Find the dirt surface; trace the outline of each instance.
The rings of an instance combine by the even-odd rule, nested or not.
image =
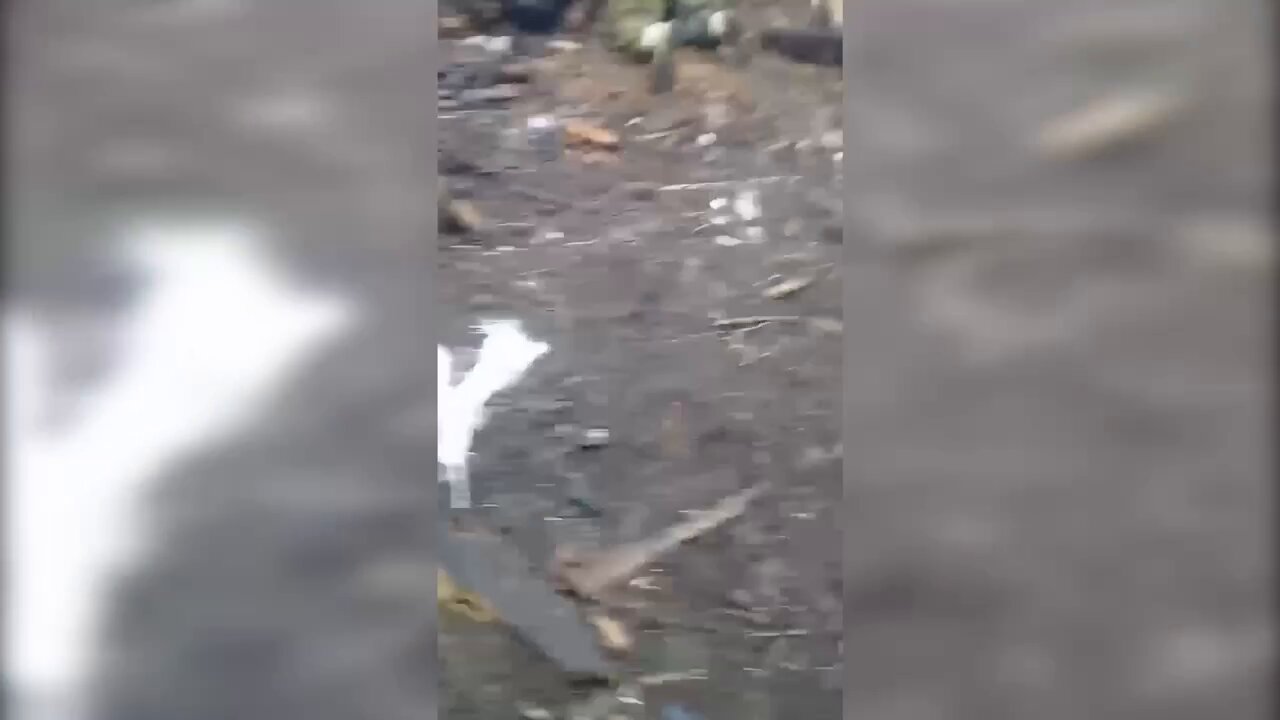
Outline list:
[[[607,543],[632,539],[715,497],[767,478],[779,489],[735,527],[662,563],[648,601],[681,621],[659,628],[638,655],[637,670],[681,672],[713,656],[710,680],[673,686],[665,694],[711,717],[833,716],[839,696],[849,717],[1200,717],[1213,712],[1261,716],[1269,651],[1264,541],[1267,315],[1272,239],[1266,221],[1265,72],[1255,6],[1226,3],[1072,5],[907,3],[872,5],[854,13],[842,144],[850,177],[830,173],[839,78],[764,60],[742,74],[687,64],[676,98],[645,99],[643,76],[591,51],[554,62],[554,102],[535,92],[509,113],[445,115],[443,150],[506,166],[500,175],[455,180],[498,225],[489,236],[448,250],[443,277],[459,325],[486,313],[521,317],[555,349],[483,434],[477,483],[493,515],[542,555],[540,540],[582,531]],[[539,112],[585,117],[620,133],[624,149],[535,164],[481,142]],[[652,185],[742,180],[765,176],[760,243],[737,224],[725,242],[709,204],[751,183],[654,191]],[[756,608],[767,629],[792,628],[804,637],[751,641],[746,621],[698,634],[678,627],[721,620],[736,599]],[[1167,110],[1109,124],[1091,104],[1111,98],[1160,97]],[[740,335],[711,330],[721,315],[796,315]],[[771,278],[818,275],[820,280],[790,300],[761,297]],[[575,431],[607,426],[615,439],[603,451],[576,450]],[[1046,129],[1084,110],[1075,145]],[[671,424],[681,425],[689,455],[674,460],[665,450]],[[600,520],[565,522],[581,497],[605,512]],[[844,234],[827,232],[844,193]],[[842,622],[849,649],[835,654]]]
[[[496,225],[479,237],[443,239],[432,268],[430,98],[432,8],[391,0],[294,4],[238,1],[85,3],[46,0],[19,4],[11,98],[18,268],[13,290],[82,314],[107,304],[86,288],[89,263],[119,214],[154,208],[253,217],[276,227],[281,252],[301,275],[359,296],[373,321],[293,389],[250,436],[179,474],[167,495],[167,554],[137,581],[117,630],[120,668],[108,684],[109,718],[422,718],[436,707],[432,621],[419,585],[367,579],[430,572],[429,419],[413,424],[433,403],[425,315],[435,312],[449,347],[475,346],[469,327],[482,317],[516,317],[552,350],[495,408],[475,447],[475,521],[501,529],[538,565],[560,544],[611,544],[638,538],[759,480],[774,485],[739,521],[672,555],[620,594],[631,609],[610,609],[638,637],[625,674],[684,673],[609,711],[641,717],[739,717],[982,718],[1261,717],[1270,654],[1266,380],[1271,242],[1267,221],[1265,11],[1246,1],[1052,3],[915,0],[862,4],[851,16],[845,92],[838,72],[760,59],[741,72],[689,57],[674,96],[644,98],[640,74],[592,48],[559,56],[520,101],[485,112],[439,111],[441,170]],[[441,618],[440,709],[446,717],[509,717],[521,701],[554,708],[571,700],[557,672],[500,628]],[[1185,99],[1171,117],[1094,158],[1046,159],[1034,142],[1043,125],[1102,96],[1135,88]],[[516,140],[533,114],[594,121],[622,136],[618,152],[569,152],[541,163]],[[785,5],[748,9],[754,24],[803,14]],[[608,428],[607,445],[585,451],[576,440],[586,428]],[[715,322],[749,316],[784,318],[728,331]],[[801,278],[813,281],[787,298],[771,298],[769,288]]]
[[[622,592],[631,610],[613,611],[639,638],[626,675],[710,673],[710,677],[647,690],[645,717],[656,717],[666,700],[711,717],[768,717],[787,712],[834,718],[839,708],[840,565],[839,552],[841,312],[840,183],[831,143],[840,130],[840,75],[760,60],[755,76],[787,81],[801,102],[775,118],[783,84],[771,94],[750,92],[750,79],[697,54],[681,58],[681,83],[674,96],[655,100],[644,93],[644,73],[592,47],[549,58],[538,82],[509,111],[441,113],[441,153],[500,173],[449,177],[452,187],[472,200],[493,226],[485,235],[460,239],[443,251],[441,280],[457,325],[456,344],[467,346],[466,326],[483,317],[518,317],[530,333],[553,347],[518,388],[506,394],[488,427],[478,437],[473,489],[491,523],[508,529],[535,558],[547,558],[555,545],[604,546],[637,540],[725,496],[765,480],[778,486],[742,519],[644,573],[653,589]],[[544,113],[609,129],[621,137],[620,151],[574,148],[549,163],[502,140],[504,130]],[[593,427],[610,431],[607,446],[583,450],[578,439]],[[769,299],[770,288],[789,281],[808,283],[789,298]],[[723,330],[716,322],[756,316],[787,317]],[[583,505],[600,515],[583,518]]]

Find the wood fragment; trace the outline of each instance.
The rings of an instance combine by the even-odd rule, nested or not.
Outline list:
[[[764,483],[744,490],[721,501],[715,506],[643,540],[622,545],[581,558],[562,556],[557,575],[568,590],[583,598],[598,598],[602,592],[631,578],[648,565],[689,541],[713,531],[729,521],[743,514],[751,502],[768,488],[768,484]]]
[[[792,296],[802,291],[810,286],[815,282],[816,278],[812,276],[798,276],[783,280],[766,288],[763,294],[769,299],[778,300]]]
[[[631,635],[623,623],[602,613],[595,613],[589,617],[591,623],[596,629],[600,637],[601,645],[607,650],[617,653],[625,653],[631,650],[634,643]]]
[[[608,150],[617,150],[621,143],[618,134],[605,128],[581,120],[571,119],[565,122],[563,127],[566,143],[570,145],[585,145]]]
[[[453,198],[442,185],[438,192],[438,229],[443,232],[458,233],[467,233],[474,232],[483,228],[485,224],[484,217],[472,202]]]
[[[749,316],[725,318],[713,321],[714,328],[727,330],[747,328],[773,322],[798,322],[804,319],[799,316],[775,316],[764,315],[760,316]]]

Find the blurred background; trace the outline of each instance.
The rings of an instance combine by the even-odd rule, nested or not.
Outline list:
[[[501,4],[234,0],[47,0],[11,3],[8,88],[9,235],[6,316],[6,703],[15,720],[502,717],[809,718],[1183,718],[1264,716],[1273,657],[1270,457],[1272,8],[1257,0],[871,1],[849,7],[842,57],[806,55],[812,6],[804,0],[740,0],[749,62],[681,49],[671,92],[653,94],[650,71],[607,50],[597,29],[567,23],[531,46],[509,41]],[[548,351],[486,404],[469,459],[473,508],[439,512],[426,456],[433,428],[462,419],[434,411],[429,342],[452,353],[451,383],[468,376],[489,320],[513,320]],[[768,489],[719,527],[642,562],[609,590],[570,602],[554,593],[570,548],[598,571],[702,510],[757,485]],[[438,545],[450,577],[497,618],[437,593],[440,615],[426,604]],[[615,683],[583,690],[568,675],[606,657]]]

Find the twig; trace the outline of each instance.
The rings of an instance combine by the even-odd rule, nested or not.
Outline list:
[[[762,483],[725,499],[712,508],[690,519],[674,525],[647,539],[613,548],[581,561],[566,563],[559,569],[560,577],[570,589],[581,597],[596,598],[603,591],[616,584],[633,576],[646,566],[690,540],[706,534],[744,513],[750,502],[767,489],[768,483]]]
[[[713,322],[713,326],[719,329],[740,329],[760,325],[773,322],[798,322],[804,319],[799,316],[744,316],[740,317],[724,318]]]
[[[801,629],[792,629],[794,630],[772,631],[752,631],[746,633],[746,637],[753,638],[775,638],[798,637],[804,637],[810,635],[809,631]]]

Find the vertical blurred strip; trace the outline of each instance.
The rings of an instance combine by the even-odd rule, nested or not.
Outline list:
[[[273,720],[278,717],[395,719],[435,717],[434,546],[437,492],[430,468],[435,404],[429,351],[435,342],[435,178],[434,80],[421,86],[436,63],[435,4],[402,0],[284,3],[232,0],[84,3],[73,0],[6,2],[5,166],[5,626],[4,699],[10,720]]]
[[[842,717],[850,717],[849,689],[852,685],[846,648],[849,630],[847,589],[850,585],[851,559],[852,552],[850,526],[856,520],[854,484],[856,477],[848,459],[850,451],[856,446],[850,408],[856,393],[850,375],[857,360],[854,343],[848,329],[855,302],[852,266],[855,261],[850,235],[850,216],[857,168],[848,149],[857,135],[851,105],[855,101],[849,78],[858,71],[854,49],[858,25],[856,17],[851,24],[844,24],[844,0],[829,0],[840,5],[840,28],[843,39],[843,113],[842,122],[845,144],[841,159],[841,168],[844,180],[841,210],[841,236],[844,279],[842,286],[842,320],[846,331],[843,338],[841,442],[845,452],[841,467],[843,477],[841,561],[842,572],[841,599],[843,622],[837,662],[841,670]]]
[[[425,205],[429,207],[425,237],[430,238],[426,245],[429,256],[426,265],[433,274],[440,268],[438,257],[440,243],[439,202],[429,202],[429,198],[439,198],[442,190],[439,168],[438,103],[438,79],[443,63],[440,53],[438,2],[430,2],[428,71],[423,74],[430,78],[423,96],[432,107],[425,125],[428,146],[435,151],[428,161],[428,184],[422,195]],[[439,433],[439,380],[451,373],[452,367],[441,368],[439,348],[446,304],[443,299],[437,300],[440,284],[428,281],[429,294],[428,331],[423,339],[423,351],[427,352],[432,344],[438,349],[431,357],[435,357],[437,382],[432,397],[432,429],[430,446],[433,456],[438,455],[436,439]],[[430,628],[428,634],[430,644],[429,661],[431,665],[425,679],[435,703],[429,710],[429,717],[434,720],[442,714],[440,709],[445,693],[441,687],[438,633],[438,606],[434,602],[429,606]],[[448,521],[448,517],[441,517],[439,478],[424,478],[432,527],[428,537],[432,543],[441,535],[439,531]],[[429,551],[429,561],[434,567],[432,592],[439,596],[439,551],[433,546]]]

